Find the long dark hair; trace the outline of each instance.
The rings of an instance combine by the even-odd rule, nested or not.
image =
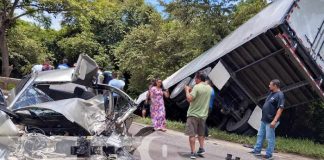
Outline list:
[[[153,86],[157,86],[157,82],[160,80],[163,81],[159,78],[156,78],[154,81]],[[161,87],[163,90],[163,83],[161,83]]]

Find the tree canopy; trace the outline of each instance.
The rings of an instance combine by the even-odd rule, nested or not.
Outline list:
[[[217,43],[237,27],[262,9],[267,4],[262,0],[248,0],[244,1],[232,0],[197,0],[183,1],[179,0],[169,1],[159,1],[164,10],[160,13],[154,7],[142,0],[128,0],[124,1],[116,0],[99,0],[91,1],[83,0],[79,1],[73,0],[35,0],[29,1],[21,0],[3,2],[2,6],[8,16],[11,12],[10,8],[19,9],[23,12],[19,15],[14,12],[10,19],[10,25],[5,29],[8,47],[10,64],[14,65],[12,76],[18,77],[29,73],[32,65],[42,63],[45,58],[50,58],[55,66],[64,58],[68,59],[71,65],[75,63],[79,54],[87,54],[94,58],[100,66],[107,70],[120,70],[129,77],[129,92],[139,93],[146,89],[147,83],[154,77],[165,78]],[[48,28],[50,23],[50,17],[46,12],[55,14],[63,17],[60,30],[56,31]],[[40,22],[41,26],[18,20],[21,16],[29,16]],[[4,57],[2,62],[4,66]]]

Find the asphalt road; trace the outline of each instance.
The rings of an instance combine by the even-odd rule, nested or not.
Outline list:
[[[134,155],[136,159],[149,160],[176,160],[189,159],[190,154],[190,150],[189,146],[188,137],[182,133],[174,131],[168,130],[167,132],[163,132],[159,131],[153,133],[149,135],[144,138],[141,144],[135,152]],[[236,157],[240,157],[241,160],[260,160],[261,158],[256,157],[248,153],[252,149],[244,147],[240,144],[233,143],[225,141],[214,139],[208,139],[205,144],[206,154],[202,157],[197,157],[197,159],[206,160],[224,160],[227,154],[233,154],[233,159]],[[274,159],[279,160],[309,160],[311,159],[295,155],[282,153],[274,153]],[[130,132],[134,134],[145,126],[143,125],[135,123],[130,127]],[[197,140],[196,145],[197,149],[199,146]],[[261,154],[265,154],[264,150]]]

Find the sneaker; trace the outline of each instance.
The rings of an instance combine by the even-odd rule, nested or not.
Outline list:
[[[261,153],[259,152],[257,152],[253,150],[249,152],[247,152],[256,156],[261,156]]]
[[[263,158],[261,159],[269,160],[273,160],[274,159],[273,156],[265,155],[261,157]]]
[[[205,150],[203,148],[199,148],[199,150],[197,152],[198,155],[204,155],[205,154]]]
[[[190,159],[196,159],[196,154],[192,152],[191,151]]]

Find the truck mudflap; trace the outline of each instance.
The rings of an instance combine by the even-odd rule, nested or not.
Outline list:
[[[215,86],[220,90],[221,90],[230,78],[231,77],[229,72],[228,71],[222,63],[223,62],[219,61],[209,74],[208,76]]]
[[[259,106],[256,106],[253,111],[248,121],[248,124],[253,128],[257,130],[258,130],[261,125],[262,110],[261,109]]]

